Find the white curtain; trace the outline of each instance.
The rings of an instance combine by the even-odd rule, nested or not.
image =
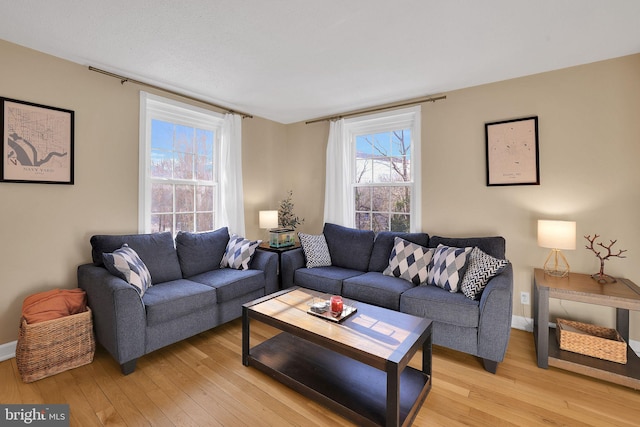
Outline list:
[[[352,164],[350,152],[350,145],[344,129],[344,119],[331,121],[327,147],[326,160],[326,180],[325,189],[324,222],[328,222],[350,227],[353,227],[355,223],[355,215],[354,198],[351,188]]]
[[[230,233],[235,233],[241,236],[245,236],[244,204],[243,199],[242,160],[242,120],[240,116],[235,114],[225,114],[221,140],[220,154],[221,158],[220,183],[220,211],[216,221],[216,228],[228,226]]]

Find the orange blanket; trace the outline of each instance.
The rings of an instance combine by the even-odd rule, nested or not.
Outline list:
[[[29,296],[24,300],[22,308],[22,315],[29,324],[41,322],[79,313],[86,311],[86,292],[81,289],[78,288],[74,289],[54,289],[50,291],[37,293]]]

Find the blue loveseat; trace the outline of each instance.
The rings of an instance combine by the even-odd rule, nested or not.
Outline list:
[[[86,291],[89,305],[92,309],[96,340],[109,352],[120,365],[124,375],[134,372],[137,359],[150,352],[194,335],[241,316],[242,304],[276,291],[278,287],[277,272],[277,254],[264,251],[255,251],[247,270],[219,267],[229,239],[227,227],[205,233],[178,233],[175,240],[169,232],[150,234],[128,235],[96,235],[91,238],[93,263],[78,266],[78,286]],[[125,243],[137,253],[151,274],[152,286],[146,290],[141,298],[137,290],[124,280],[110,273],[104,266],[102,254],[113,252]]]
[[[433,343],[480,357],[486,370],[495,374],[499,362],[503,361],[509,339],[512,313],[513,271],[510,263],[497,275],[491,278],[477,300],[471,299],[459,292],[453,293],[436,286],[416,285],[404,279],[382,274],[388,265],[396,236],[424,247],[436,248],[440,244],[452,247],[477,247],[494,258],[505,259],[505,239],[500,237],[450,238],[429,235],[425,233],[405,233],[383,232],[375,234],[371,231],[358,230],[327,223],[323,230],[331,260],[331,266],[307,268],[303,248],[284,252],[281,257],[281,270],[283,287],[300,286],[331,294],[341,295],[347,298],[392,309],[433,320]]]

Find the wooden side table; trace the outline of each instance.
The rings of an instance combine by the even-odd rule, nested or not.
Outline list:
[[[629,310],[640,311],[640,288],[628,279],[619,279],[614,283],[601,284],[585,274],[570,273],[568,277],[559,278],[546,275],[542,269],[534,269],[534,336],[536,347],[538,367],[546,369],[551,366],[568,370],[626,386],[640,390],[640,359],[631,348],[627,345],[627,364],[621,364],[559,349],[554,330],[549,328],[549,298],[587,303],[616,308],[616,328],[628,344],[629,337]]]
[[[291,246],[277,248],[269,246],[269,242],[262,242],[257,248],[265,251],[274,252],[278,254],[278,268],[277,272],[278,274],[278,288],[282,290],[282,280],[280,272],[281,270],[281,253],[302,247],[299,242],[295,242],[295,244]]]

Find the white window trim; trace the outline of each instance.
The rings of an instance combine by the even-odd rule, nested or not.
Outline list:
[[[220,140],[224,119],[223,115],[204,109],[141,91],[140,96],[140,123],[139,146],[139,190],[138,213],[138,233],[148,233],[151,229],[151,178],[150,174],[151,136],[151,121],[155,118],[183,124],[190,126],[196,126],[202,129],[215,131],[216,137],[214,144],[214,162],[215,180],[218,186],[218,191],[215,191],[214,210],[214,215],[220,215],[220,193],[219,189],[220,181],[219,171],[220,147]]]
[[[366,134],[387,131],[391,129],[411,128],[411,178],[412,195],[410,217],[410,232],[418,232],[422,230],[421,223],[421,196],[422,192],[421,187],[421,106],[400,109],[347,119],[343,122],[346,139],[349,143],[351,175],[350,194],[355,194],[355,185],[356,135]],[[355,210],[350,225],[355,227]]]

